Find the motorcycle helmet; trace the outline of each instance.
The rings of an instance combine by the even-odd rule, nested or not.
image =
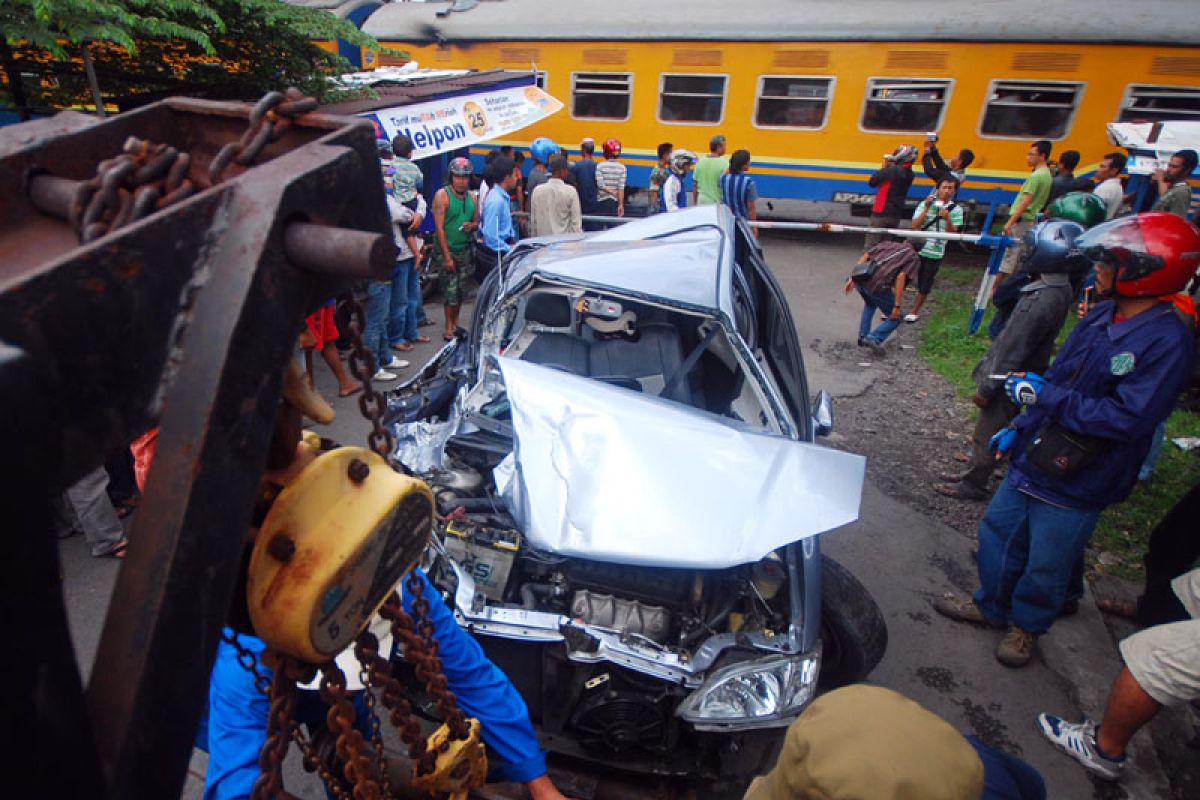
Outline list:
[[[1129,298],[1163,296],[1183,291],[1200,265],[1200,229],[1178,216],[1162,212],[1146,212],[1137,215],[1110,220],[1091,229],[1077,239],[1076,245],[1083,255],[1092,261],[1105,263],[1115,268],[1114,291],[1117,296]]]
[[[1086,229],[1105,221],[1107,211],[1105,202],[1099,196],[1086,192],[1070,192],[1055,199],[1046,210],[1047,218],[1052,219],[1068,220],[1077,223]]]
[[[673,173],[680,176],[684,174],[689,166],[695,165],[698,159],[695,154],[690,151],[683,149],[677,149],[672,152],[670,159],[670,168]]]
[[[1041,222],[1026,232],[1023,238],[1024,254],[1018,271],[1036,274],[1064,273],[1081,276],[1090,268],[1090,261],[1076,249],[1076,239],[1084,233],[1084,228],[1077,223],[1067,220],[1053,219]]]
[[[896,164],[909,164],[916,160],[918,152],[917,148],[911,145],[899,145],[892,154],[885,156],[885,159]]]
[[[470,161],[464,157],[458,157],[451,160],[448,166],[449,174],[453,176],[472,176],[473,170]]]
[[[622,146],[620,140],[614,138],[610,138],[605,140],[602,146],[603,155],[607,158],[617,157],[621,154]]]
[[[555,142],[548,138],[544,137],[538,137],[532,143],[530,149],[534,160],[544,164],[548,164],[551,157],[560,152],[560,148]]]

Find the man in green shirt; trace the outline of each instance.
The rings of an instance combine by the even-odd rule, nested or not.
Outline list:
[[[1186,219],[1190,210],[1192,190],[1187,180],[1197,165],[1197,152],[1186,148],[1172,155],[1165,170],[1157,170],[1152,177],[1158,187],[1159,197],[1152,210],[1174,214]]]
[[[1003,234],[1021,241],[1024,235],[1035,223],[1037,215],[1046,204],[1050,193],[1053,177],[1047,165],[1052,146],[1049,140],[1038,140],[1032,144],[1027,155],[1028,166],[1033,170],[1022,186],[1015,201],[1010,210],[1010,215],[1003,229]],[[1021,261],[1023,248],[1020,243],[1008,248],[996,279],[996,286],[1015,270]]]
[[[694,182],[693,193],[693,205],[706,204],[717,204],[721,202],[720,177],[728,170],[729,158],[725,156],[726,148],[726,138],[719,134],[710,138],[710,153],[699,161],[693,171]]]

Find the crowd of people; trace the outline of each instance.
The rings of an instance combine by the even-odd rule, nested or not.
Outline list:
[[[1196,152],[1181,150],[1153,178],[1159,196],[1151,212],[1121,214],[1130,202],[1120,178],[1127,161],[1118,151],[1105,155],[1094,181],[1074,177],[1080,154],[1067,150],[1050,169],[1051,143],[1038,140],[1028,152],[1029,176],[1018,192],[1002,231],[1017,240],[1004,260],[991,345],[973,372],[978,416],[966,465],[943,474],[934,489],[957,500],[989,500],[979,527],[978,588],[970,598],[942,598],[933,607],[951,620],[1004,631],[994,653],[1000,663],[1016,669],[1031,662],[1038,641],[1060,617],[1074,613],[1082,594],[1082,557],[1102,509],[1128,497],[1162,435],[1163,424],[1193,368],[1198,320],[1190,294],[1200,262],[1200,230],[1187,221]],[[596,224],[584,217],[624,216],[627,175],[619,140],[583,141],[574,165],[548,138],[533,141],[528,177],[522,173],[520,153],[502,148],[489,154],[482,176],[462,156],[449,161],[447,180],[427,205],[410,140],[401,135],[379,150],[398,257],[392,276],[368,283],[364,342],[375,356],[375,380],[391,381],[409,364],[399,356],[428,341],[418,274],[422,258],[434,259],[439,276],[446,340],[453,339],[470,278],[481,282],[522,235],[578,234]],[[793,725],[776,768],[749,791],[750,799],[833,796],[857,781],[872,796],[890,781],[923,787],[924,797],[1045,798],[1043,781],[1028,764],[968,737],[895,692],[859,685],[820,697]],[[1074,723],[1046,712],[1036,722],[1047,739],[1102,779],[1120,778],[1130,740],[1163,707],[1200,699],[1200,545],[1194,531],[1200,487],[1194,487],[1151,536],[1145,593],[1131,608],[1111,603],[1107,610],[1134,618],[1144,629],[1121,642],[1122,668],[1114,680],[1102,720]],[[931,137],[922,151],[905,144],[889,154],[868,183],[878,189],[864,250],[844,289],[863,299],[858,342],[876,352],[903,322],[918,322],[945,253],[945,240],[895,241],[882,232],[908,218],[917,231],[962,231],[965,213],[954,199],[975,156],[967,149],[944,161]],[[440,652],[452,690],[467,711],[484,722],[484,736],[500,758],[499,777],[527,783],[533,798],[562,798],[549,776],[527,713],[511,684],[440,604],[433,604]],[[201,732],[210,756],[205,798],[246,796],[256,777],[268,708],[231,644],[222,641],[210,688],[210,713]],[[668,213],[690,205],[724,203],[739,217],[754,221],[757,195],[747,149],[726,155],[726,138],[714,135],[704,156],[661,143],[649,185],[651,213]],[[131,512],[153,451],[155,430],[70,488],[57,503],[60,535],[85,532],[93,555],[121,558],[127,545],[120,517]],[[333,301],[309,317],[298,339],[311,378],[313,352],[321,352],[345,397],[363,388],[348,376],[334,344],[339,335]],[[918,157],[935,190],[908,215],[905,204]],[[1054,343],[1073,308],[1080,319],[1053,360]],[[235,635],[242,646],[258,653],[264,644],[243,631]],[[417,232],[431,211],[434,231],[429,244]],[[990,480],[1005,457],[1009,468],[993,494]],[[904,290],[916,284],[913,308],[903,315]],[[865,731],[855,720],[869,708],[875,724]],[[945,766],[932,782],[927,757]]]

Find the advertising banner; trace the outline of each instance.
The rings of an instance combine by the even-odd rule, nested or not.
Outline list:
[[[375,121],[377,137],[390,139],[404,133],[412,140],[414,147],[412,158],[416,160],[480,142],[502,137],[532,124],[563,109],[562,103],[535,86],[528,86],[481,91],[474,94],[380,110],[360,115]]]

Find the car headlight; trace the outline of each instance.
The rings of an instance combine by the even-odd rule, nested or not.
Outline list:
[[[813,698],[819,669],[819,652],[799,657],[783,656],[743,662],[720,669],[681,703],[676,714],[700,728],[715,726],[764,727],[786,723]]]

